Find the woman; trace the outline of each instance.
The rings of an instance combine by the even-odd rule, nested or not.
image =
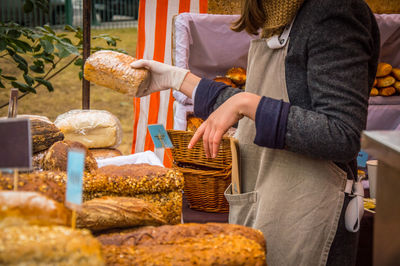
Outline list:
[[[205,151],[208,156],[215,157],[223,134],[239,121],[237,136],[240,145],[241,165],[241,194],[232,194],[230,188],[225,192],[230,206],[229,223],[236,223],[260,229],[265,235],[267,243],[267,261],[269,265],[354,265],[358,235],[345,229],[344,213],[351,198],[345,191],[347,180],[357,180],[356,157],[360,148],[360,135],[366,124],[368,96],[374,80],[379,52],[379,32],[373,15],[363,0],[246,0],[241,17],[232,27],[237,31],[245,30],[252,34],[260,34],[260,39],[252,41],[249,51],[246,92],[206,79],[201,79],[185,70],[152,61],[141,60],[133,63],[132,67],[146,67],[151,71],[152,79],[146,91],[139,93],[143,95],[172,87],[194,98],[195,115],[206,119],[189,144],[189,149],[202,137]]]

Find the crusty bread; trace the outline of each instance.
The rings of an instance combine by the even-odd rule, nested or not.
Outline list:
[[[110,149],[101,148],[97,148],[99,149],[89,149],[93,156],[96,160],[102,159],[115,157],[118,156],[122,156],[122,152],[117,149],[113,149],[109,148]]]
[[[104,261],[102,257],[100,243],[92,236],[88,230],[74,230],[70,228],[62,226],[9,226],[0,228],[0,264],[5,265],[86,265],[104,265]]]
[[[139,88],[148,86],[150,75],[149,71],[145,69],[134,69],[129,65],[136,60],[135,58],[125,54],[113,51],[103,50],[95,53],[88,57],[84,66],[84,78],[98,85],[104,86],[130,96],[136,96]]]
[[[88,148],[103,148],[116,147],[121,143],[122,137],[122,127],[118,118],[109,112],[104,110],[72,110],[60,115],[59,115],[54,123],[63,133],[65,137],[65,140],[77,141],[83,144]]]
[[[82,208],[78,211],[77,222],[77,227],[89,229],[93,231],[97,231],[114,228],[123,228],[147,225],[160,225],[166,223],[160,210],[152,204],[136,198],[130,197],[102,197],[87,201],[82,204]]]
[[[170,226],[166,225],[158,227],[144,227],[126,232],[101,235],[97,237],[103,246],[103,251],[107,264],[112,265],[126,265],[130,264],[141,265],[265,265],[266,246],[264,236],[260,231],[250,228],[238,225],[222,224],[211,223],[209,224],[185,224]]]
[[[18,225],[16,224],[25,225],[68,225],[70,221],[70,211],[64,207],[64,205],[36,192],[10,191],[0,191],[0,227],[4,227],[6,225]]]
[[[90,151],[84,145],[79,142],[74,141],[64,140],[65,141],[60,141],[53,144],[48,150],[43,160],[43,170],[62,171],[67,171],[67,165],[68,151],[71,149],[79,149],[85,151],[85,171],[91,171],[97,169],[97,162],[93,157]]]

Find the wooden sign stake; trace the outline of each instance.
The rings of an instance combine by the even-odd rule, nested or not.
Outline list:
[[[18,89],[14,88],[11,89],[11,90],[9,102],[8,114],[8,118],[15,118],[17,115],[17,107],[18,93]],[[18,169],[14,169],[14,186],[13,190],[16,191],[18,190],[18,173],[19,173]]]
[[[157,137],[161,143],[162,147],[162,148],[167,149],[165,146],[164,142],[160,133],[157,135]],[[173,159],[168,152],[166,153],[165,153],[170,161],[173,162]]]
[[[71,225],[72,229],[75,229],[76,227],[77,214],[75,209],[73,209],[72,212],[71,221]]]

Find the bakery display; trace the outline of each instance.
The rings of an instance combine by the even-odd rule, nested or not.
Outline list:
[[[93,174],[87,174],[84,179],[84,200],[88,200],[104,196],[122,196],[138,198],[151,203],[160,209],[167,223],[174,224],[179,223],[181,219],[183,180],[182,174],[174,170],[162,167],[145,164],[131,164],[118,166],[112,165],[101,167]]]
[[[141,265],[265,265],[266,247],[265,241],[263,235],[260,231],[239,225],[208,223],[210,224],[183,224],[171,226],[167,225],[156,227],[144,227],[126,232],[115,233],[102,235],[97,236],[103,247],[103,254],[108,265],[128,265],[132,264]]]
[[[53,144],[48,150],[46,154],[43,159],[42,165],[44,170],[61,171],[67,171],[67,165],[68,151],[71,149],[76,149],[81,150],[85,152],[85,166],[84,171],[92,171],[97,169],[97,163],[89,150],[81,143],[76,141],[64,140],[65,141],[60,141]]]
[[[136,198],[130,197],[104,197],[100,198],[97,198],[84,202],[81,209],[77,212],[77,227],[89,229],[93,231],[97,231],[115,228],[125,228],[148,225],[161,225],[166,223],[160,210],[152,204]]]
[[[0,191],[0,228],[9,225],[40,225],[44,226],[49,225],[67,225],[70,221],[70,211],[65,208],[64,205],[36,192],[14,191]]]
[[[102,256],[100,243],[92,236],[88,230],[76,230],[62,226],[10,226],[0,228],[0,264],[5,265],[86,265],[104,265],[104,261]]]
[[[122,137],[122,128],[118,118],[109,112],[104,110],[72,110],[58,116],[54,123],[63,133],[66,140],[77,141],[83,144],[88,148],[103,148],[116,147],[121,143]]]
[[[27,116],[30,120],[31,125],[32,145],[32,151],[34,154],[48,149],[52,145],[56,142],[64,139],[64,135],[54,124],[41,118],[37,116]]]
[[[118,156],[122,156],[122,152],[117,149],[107,148],[109,149],[103,148],[99,148],[95,149],[89,149],[89,150],[95,159],[98,160],[102,159],[115,157]]]
[[[400,68],[394,68],[388,63],[380,62],[377,68],[376,79],[374,80],[373,87],[370,92],[370,96],[390,96],[400,94]]]
[[[134,69],[129,65],[137,59],[126,54],[113,51],[103,50],[90,55],[85,62],[84,69],[84,75],[85,79],[98,85],[104,86],[130,96],[136,96],[137,91],[147,87],[150,80],[150,72],[146,69]]]

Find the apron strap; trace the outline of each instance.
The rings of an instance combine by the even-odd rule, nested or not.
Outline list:
[[[281,35],[275,35],[270,38],[267,42],[268,47],[272,49],[279,49],[283,48],[286,44],[289,38],[289,36],[292,26],[294,22],[295,18],[294,18],[291,23],[287,25]]]

